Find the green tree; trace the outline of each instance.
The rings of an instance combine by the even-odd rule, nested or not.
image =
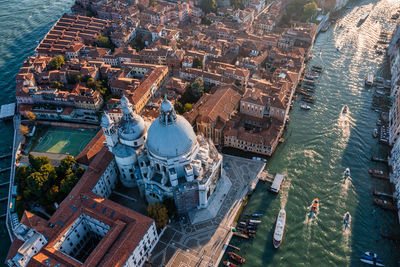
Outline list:
[[[97,42],[98,47],[106,48],[110,48],[110,50],[113,46],[109,38],[110,37],[104,36],[100,34],[98,37]]]
[[[61,196],[59,188],[57,185],[53,185],[46,193],[46,199],[51,203],[59,201],[60,196]]]
[[[61,160],[59,165],[56,169],[58,177],[61,178],[65,178],[66,174],[67,171],[73,168],[73,167],[76,163],[76,161],[74,157],[70,156],[66,156],[65,158]]]
[[[203,67],[203,63],[199,57],[195,57],[193,60],[193,68],[195,68],[202,69]]]
[[[45,164],[40,167],[39,172],[40,173],[44,176],[46,176],[49,183],[54,183],[57,179],[57,174],[55,168],[50,164]]]
[[[144,49],[145,47],[145,42],[142,38],[141,36],[136,36],[136,37],[130,44],[130,45],[132,48],[138,50],[136,51],[140,51]]]
[[[175,111],[179,114],[183,114],[184,110],[184,108],[182,104],[183,103],[181,103],[178,101],[176,101],[174,105]]]
[[[63,56],[59,55],[59,56],[53,58],[49,63],[49,68],[52,70],[58,70],[62,67],[61,66],[65,64],[65,58]]]
[[[34,172],[28,176],[26,180],[27,184],[27,190],[29,190],[32,194],[38,198],[40,198],[43,194],[43,193],[47,191],[48,187],[48,175],[43,174],[39,172]]]
[[[158,3],[156,1],[152,1],[150,5],[153,7],[155,7]]]
[[[68,76],[68,81],[70,84],[74,84],[79,83],[84,80],[83,79],[83,78],[81,74],[73,74]]]
[[[146,214],[150,217],[154,219],[156,224],[157,228],[162,228],[166,226],[168,222],[169,218],[167,209],[163,203],[158,202],[150,205],[146,208]]]
[[[26,111],[25,114],[31,123],[33,123],[36,119],[37,116],[32,112],[30,111]]]
[[[54,81],[51,85],[52,88],[59,89],[63,89],[64,87],[65,86],[61,83],[57,81]]]
[[[66,171],[65,178],[61,180],[60,187],[60,191],[66,194],[68,194],[73,188],[79,179],[77,177],[70,168]]]
[[[193,103],[197,102],[203,94],[204,92],[204,83],[202,79],[200,78],[198,78],[190,85],[189,90],[189,91],[191,95],[194,99],[195,100],[191,102]]]
[[[193,108],[193,104],[187,103],[184,105],[184,112],[188,112],[189,111]]]
[[[303,21],[305,21],[309,19],[317,11],[318,7],[316,3],[312,1],[306,4],[303,9]]]
[[[216,11],[217,5],[216,0],[201,0],[200,2],[200,6],[204,13],[208,14],[208,13]]]
[[[50,164],[50,159],[48,157],[42,156],[35,157],[31,154],[29,154],[28,159],[29,159],[29,163],[33,169],[35,171],[39,171],[42,166],[46,164]]]

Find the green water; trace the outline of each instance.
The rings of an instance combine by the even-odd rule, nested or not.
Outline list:
[[[314,57],[308,65],[322,65],[325,69],[315,93],[316,102],[310,111],[300,111],[301,100],[296,102],[290,114],[290,123],[285,137],[286,142],[280,145],[266,167],[270,173],[280,172],[286,174],[287,178],[279,195],[273,195],[267,191],[267,185],[259,185],[243,213],[265,213],[254,241],[243,241],[234,237],[231,243],[241,248],[240,254],[246,258],[246,266],[363,266],[359,260],[360,254],[366,251],[373,251],[384,260],[385,266],[395,266],[400,256],[394,244],[380,237],[380,232],[399,232],[398,221],[394,213],[382,210],[374,206],[372,192],[374,187],[381,190],[389,190],[388,186],[385,182],[372,179],[368,174],[368,168],[381,168],[385,166],[370,162],[371,152],[385,154],[385,148],[377,144],[377,140],[372,138],[372,132],[379,114],[371,110],[373,89],[364,89],[363,84],[366,73],[374,73],[388,77],[383,56],[377,56],[373,48],[377,41],[381,30],[394,30],[395,24],[389,19],[393,12],[400,7],[400,1],[381,0],[383,1],[360,1],[348,4],[350,8],[328,32],[319,35],[314,46]],[[281,207],[286,209],[287,219],[283,242],[279,250],[273,249],[272,242],[275,220]],[[308,219],[307,214],[312,201],[317,196],[320,200],[320,212],[312,220]],[[352,214],[351,229],[343,232],[343,217],[346,210]],[[373,9],[369,17],[361,27],[356,26],[359,19],[366,11]],[[343,173],[346,167],[351,168],[351,180],[344,182]],[[343,104],[349,105],[350,113],[346,116],[340,116]],[[340,46],[340,53],[335,49]]]

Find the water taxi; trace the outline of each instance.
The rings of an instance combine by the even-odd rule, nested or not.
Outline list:
[[[375,128],[372,135],[373,135],[374,138],[377,138],[378,136],[378,130],[379,129]]]
[[[385,200],[381,199],[375,198],[373,202],[374,202],[374,204],[382,208],[387,210],[391,210],[396,211],[397,209],[395,205],[390,201]]]
[[[344,105],[342,109],[342,113],[343,115],[348,113],[348,106],[346,105]]]
[[[254,213],[250,215],[253,217],[261,217],[264,215],[260,213]]]
[[[238,262],[242,264],[245,262],[245,258],[244,258],[233,252],[228,252],[229,257]]]
[[[281,244],[283,237],[284,230],[286,222],[286,213],[284,209],[281,209],[279,213],[276,222],[275,230],[273,238],[273,244],[275,248],[278,248]]]
[[[309,217],[311,218],[314,214],[318,212],[319,208],[319,199],[317,198],[315,198],[312,203],[310,210],[310,212]]]
[[[350,226],[351,220],[351,216],[349,212],[346,212],[344,216],[344,222],[343,220],[344,228],[346,229]]]
[[[345,179],[349,177],[350,177],[350,173],[351,175],[350,170],[349,168],[346,168],[344,175],[344,177]]]
[[[305,110],[309,110],[312,108],[308,105],[303,104],[299,107],[301,107],[301,109]]]

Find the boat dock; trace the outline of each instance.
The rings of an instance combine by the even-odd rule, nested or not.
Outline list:
[[[16,107],[16,104],[14,103],[9,103],[11,104],[6,104],[1,106],[0,113],[0,119],[3,120],[10,119],[14,116]]]
[[[280,187],[284,179],[284,175],[282,174],[276,173],[275,176],[265,171],[263,171],[260,176],[259,179],[261,181],[270,183],[271,185],[269,189],[271,191],[277,193],[279,193],[280,189]]]
[[[373,156],[372,155],[371,160],[377,162],[388,163],[388,160],[384,158],[380,158],[375,156]]]
[[[386,193],[377,191],[376,188],[375,188],[373,192],[373,195],[376,196],[381,197],[385,197],[393,199],[394,198],[393,195]]]

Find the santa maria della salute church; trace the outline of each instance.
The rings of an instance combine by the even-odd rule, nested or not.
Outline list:
[[[150,203],[159,202],[169,198],[174,199],[178,212],[183,213],[195,209],[199,209],[207,207],[223,171],[222,166],[222,156],[217,150],[211,140],[207,140],[201,135],[196,136],[190,123],[181,116],[177,115],[172,104],[165,98],[161,104],[159,117],[148,126],[140,115],[135,113],[127,98],[123,95],[121,102],[122,117],[119,121],[111,119],[107,114],[103,115],[101,125],[110,151],[114,154],[119,171],[122,184],[127,187],[138,187],[140,194]]]

